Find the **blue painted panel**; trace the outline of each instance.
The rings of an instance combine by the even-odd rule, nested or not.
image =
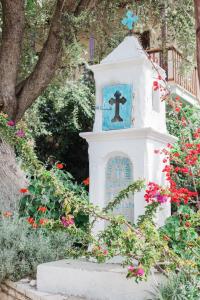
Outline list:
[[[107,86],[103,88],[103,124],[102,129],[105,130],[113,130],[129,128],[131,127],[132,102],[133,95],[132,86],[133,85],[126,84],[121,84],[117,85]]]

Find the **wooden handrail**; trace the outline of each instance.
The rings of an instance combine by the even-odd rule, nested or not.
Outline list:
[[[181,65],[184,60],[188,62],[190,61],[186,59],[185,59],[180,51],[177,50],[174,46],[170,46],[169,48],[168,46],[168,52],[172,52],[171,56],[168,55],[168,72],[167,72],[169,76],[168,79],[169,82],[173,82],[179,85],[194,96],[198,97],[199,90],[198,88],[199,84],[197,80],[198,79],[197,74],[197,69],[195,66],[191,72],[191,77],[189,78],[181,74],[180,74],[179,70]],[[162,58],[162,52],[163,52],[161,48],[154,48],[156,49],[151,49],[147,50],[147,53],[153,56],[152,58],[156,63],[161,64]],[[169,59],[170,56],[170,61]]]

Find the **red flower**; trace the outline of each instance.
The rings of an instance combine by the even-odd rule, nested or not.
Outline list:
[[[175,111],[179,113],[180,111],[180,107],[176,107],[175,110]]]
[[[28,218],[27,219],[28,223],[30,224],[34,224],[35,221],[34,218],[30,217]]]
[[[40,225],[45,225],[48,221],[48,219],[44,218],[43,218],[39,220]]]
[[[179,98],[181,97],[177,96],[176,95],[175,100],[179,101],[181,99]]]
[[[64,167],[62,163],[58,163],[56,166],[57,169],[63,169],[63,167]]]
[[[41,206],[38,208],[39,213],[40,212],[45,213],[47,211],[47,207]]]
[[[159,89],[159,85],[157,81],[154,81],[153,83],[153,87],[154,91],[158,90]]]
[[[185,146],[187,148],[192,148],[193,146],[193,144],[191,143],[186,143]]]
[[[158,184],[151,182],[148,184],[148,188],[145,193],[144,197],[147,203],[152,202],[150,201],[154,201],[155,196],[158,192],[160,188]]]
[[[88,186],[90,182],[89,177],[87,178],[84,180],[83,179],[83,184],[86,186]]]
[[[173,147],[169,142],[167,145],[167,149],[168,148],[172,149]]]
[[[189,173],[189,169],[185,167],[186,168],[181,168],[181,172],[186,174]]]
[[[172,154],[174,155],[172,156],[176,157],[180,157],[180,154],[177,152],[176,152]]]
[[[189,228],[190,226],[191,228],[191,223],[188,221],[186,221],[185,224],[185,226]]]
[[[20,191],[20,193],[24,193],[22,194],[27,193],[28,193],[28,189],[26,188],[21,188]]]

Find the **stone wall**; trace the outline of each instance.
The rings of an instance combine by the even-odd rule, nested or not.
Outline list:
[[[17,287],[17,284],[9,281],[5,281],[1,286],[0,293],[0,299],[3,300],[31,300],[34,298],[31,298],[26,295],[26,291]]]

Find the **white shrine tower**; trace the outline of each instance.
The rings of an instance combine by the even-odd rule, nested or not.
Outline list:
[[[93,132],[81,133],[81,137],[85,138],[89,145],[90,201],[94,204],[103,207],[118,194],[119,191],[125,188],[134,181],[144,178],[146,182],[155,182],[161,185],[166,185],[165,179],[165,175],[162,171],[165,165],[161,156],[153,152],[157,149],[164,149],[168,143],[173,144],[176,140],[176,138],[168,134],[166,127],[165,106],[165,102],[161,100],[160,89],[154,90],[153,83],[158,78],[158,74],[142,48],[136,37],[132,35],[125,38],[123,42],[99,64],[91,66],[91,70],[93,71],[96,84],[96,111]],[[124,214],[130,222],[135,222],[139,215],[143,214],[146,203],[144,197],[144,190],[123,201],[120,206],[115,209],[114,214]],[[170,216],[170,203],[162,205],[162,209],[159,211],[157,221],[159,225],[163,224],[166,217]],[[158,66],[156,66],[162,78],[165,78],[165,71]],[[98,223],[97,230],[103,229],[105,225],[103,221]]]

